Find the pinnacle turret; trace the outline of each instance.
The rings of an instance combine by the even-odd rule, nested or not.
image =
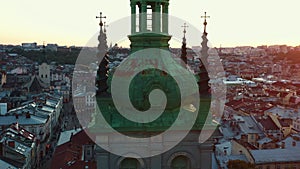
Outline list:
[[[185,22],[183,26],[182,26],[184,29],[183,33],[184,33],[182,44],[181,53],[181,58],[182,60],[185,64],[186,67],[187,63],[187,55],[186,40],[186,32],[187,34],[186,28],[188,28],[187,24]]]
[[[107,83],[108,75],[109,68],[108,67],[109,61],[107,51],[108,53],[107,37],[106,32],[106,28],[107,26],[105,21],[104,23],[102,19],[106,18],[106,16],[102,16],[102,12],[100,12],[100,17],[96,16],[96,18],[100,18],[100,22],[99,24],[100,28],[100,32],[98,38],[99,43],[98,46],[97,60],[101,61],[99,65],[99,67],[97,73],[96,85],[98,89],[97,92],[98,95],[105,94],[107,91],[108,87]]]
[[[205,95],[209,93],[210,88],[208,84],[209,82],[208,69],[207,71],[208,67],[208,55],[209,57],[208,50],[209,50],[208,43],[207,34],[208,36],[207,30],[206,32],[207,21],[206,19],[210,17],[206,15],[206,11],[205,14],[205,15],[200,18],[204,18],[204,31],[202,37],[202,41],[201,45],[202,47],[200,52],[200,56],[202,64],[200,66],[200,70],[199,77],[200,79],[198,83],[199,87],[200,93],[203,93]]]

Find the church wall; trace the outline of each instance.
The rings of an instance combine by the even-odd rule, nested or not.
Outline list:
[[[187,157],[191,162],[192,169],[200,169],[204,168],[207,169],[211,168],[211,159],[212,147],[210,143],[206,143],[200,144],[198,143],[199,131],[191,131],[185,139],[176,146],[170,150],[161,155],[153,156],[155,157],[139,159],[141,165],[139,169],[171,169],[172,160],[181,155]],[[99,169],[119,169],[121,162],[124,158],[107,152],[100,147],[96,147],[96,156],[97,164]]]

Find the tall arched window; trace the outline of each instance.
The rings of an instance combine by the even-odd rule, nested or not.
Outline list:
[[[140,169],[140,165],[138,160],[134,158],[127,158],[123,160],[122,161],[120,165],[120,169]]]
[[[178,156],[172,160],[171,165],[171,169],[191,169],[191,164],[190,159],[185,156],[181,155],[179,156]]]

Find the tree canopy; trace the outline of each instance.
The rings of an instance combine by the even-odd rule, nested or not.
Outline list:
[[[80,50],[78,49],[71,49],[73,50],[69,52],[59,51],[52,51],[48,50],[44,51],[26,51],[19,48],[16,48],[11,51],[11,52],[16,53],[23,56],[28,58],[29,59],[37,62],[41,62],[45,60],[45,57],[48,61],[49,62],[55,62],[59,64],[75,64],[75,63],[80,52]]]

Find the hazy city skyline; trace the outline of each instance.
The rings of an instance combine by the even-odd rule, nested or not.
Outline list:
[[[300,25],[296,23],[300,15],[300,11],[297,9],[300,4],[298,0],[278,1],[265,0],[265,1],[254,0],[248,3],[236,0],[221,1],[213,0],[204,0],[200,1],[196,0],[183,1],[177,0],[170,0],[170,15],[180,18],[186,21],[201,30],[203,29],[201,16],[207,11],[210,16],[208,27],[208,38],[214,47],[228,47],[248,45],[252,46],[263,45],[286,44],[292,46],[296,46],[300,45],[299,41],[296,37],[300,32]],[[1,25],[0,44],[20,44],[25,42],[50,43],[57,43],[61,45],[68,45],[85,46],[91,37],[95,35],[99,29],[97,25],[99,21],[95,17],[101,11],[108,17],[106,21],[109,24],[130,15],[130,0],[117,0],[114,2],[110,2],[102,0],[91,0],[87,2],[73,1],[68,0],[64,1],[53,0],[51,1],[43,1],[31,0],[25,1],[17,0],[3,1],[0,8],[1,20]],[[200,36],[198,44],[187,44],[193,46],[200,45]],[[113,33],[108,30],[108,37]]]

